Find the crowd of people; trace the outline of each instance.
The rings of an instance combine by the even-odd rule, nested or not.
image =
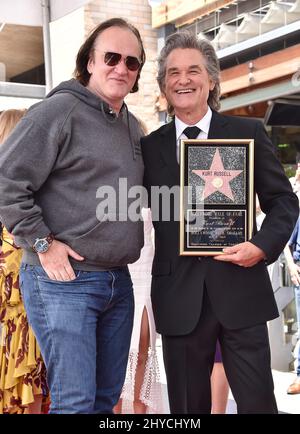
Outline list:
[[[172,121],[147,135],[140,121],[128,110],[124,98],[131,92],[137,92],[146,55],[140,34],[136,27],[121,18],[114,18],[103,22],[92,31],[78,51],[74,78],[59,85],[26,112],[10,110],[2,113],[0,119],[0,219],[3,225],[0,270],[1,369],[0,374],[0,413],[160,413],[168,411],[163,398],[156,348],[158,332],[161,336],[170,412],[184,414],[225,413],[229,387],[237,404],[238,413],[277,413],[271,369],[267,322],[279,316],[266,266],[276,260],[286,245],[294,245],[298,232],[291,237],[299,214],[298,200],[276,155],[275,149],[260,122],[220,114],[220,69],[216,53],[210,43],[187,32],[178,32],[168,37],[158,60],[158,84],[167,101]],[[216,256],[179,256],[179,224],[174,207],[167,221],[151,198],[152,188],[179,186],[179,145],[181,139],[208,139],[254,139],[255,147],[254,175],[255,189],[265,218],[258,232],[255,225],[250,240],[226,248]],[[137,205],[134,198],[128,194],[126,209],[106,201],[106,207],[98,207],[103,185],[121,195],[119,180],[125,178],[129,189],[144,185],[149,199],[142,212],[142,202],[137,207],[143,219],[130,219],[126,213]],[[300,269],[297,263],[290,266],[297,276]],[[298,277],[293,282],[299,291]],[[151,222],[151,213],[159,217]],[[300,389],[300,379],[294,383]]]

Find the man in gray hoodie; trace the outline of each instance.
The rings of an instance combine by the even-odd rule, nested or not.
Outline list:
[[[134,306],[131,279],[126,265],[138,259],[143,242],[143,227],[141,221],[131,222],[117,206],[115,215],[106,216],[96,211],[99,204],[99,187],[110,186],[118,197],[119,179],[125,177],[128,187],[142,184],[143,166],[139,142],[142,132],[136,119],[127,109],[123,99],[128,93],[137,91],[140,73],[146,58],[139,31],[123,19],[115,18],[102,23],[93,31],[78,52],[75,74],[75,79],[62,83],[49,94],[46,99],[29,110],[1,148],[0,165],[0,219],[24,251],[20,275],[21,289],[29,320],[39,343],[47,368],[51,399],[51,413],[110,413],[118,400],[125,376],[132,327]]]

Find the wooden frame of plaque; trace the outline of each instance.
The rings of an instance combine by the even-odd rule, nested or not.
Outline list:
[[[202,140],[187,139],[181,140],[180,149],[180,242],[179,251],[180,255],[214,255],[222,253],[223,248],[243,242],[248,241],[252,235],[253,226],[254,176],[254,139],[210,139]]]

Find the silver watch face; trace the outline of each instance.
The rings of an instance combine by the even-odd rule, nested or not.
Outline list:
[[[34,248],[37,253],[45,253],[49,248],[49,242],[45,239],[38,239],[34,244]]]

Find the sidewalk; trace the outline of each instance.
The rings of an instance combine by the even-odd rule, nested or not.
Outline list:
[[[273,370],[273,376],[275,389],[275,393],[278,409],[280,413],[293,414],[300,414],[300,394],[296,395],[288,395],[286,391],[288,387],[293,381],[295,374],[291,372],[284,372]],[[158,341],[157,349],[159,362],[161,381],[163,386],[163,390],[164,398],[167,403],[167,391],[166,380],[161,349],[161,343],[162,342]],[[236,414],[236,405],[231,393],[230,392],[226,414]]]
[[[279,413],[292,414],[300,414],[300,395],[287,395],[286,391],[288,387],[292,382],[295,377],[295,374],[291,372],[284,372],[273,370],[272,371],[275,389],[275,395],[279,412]],[[236,405],[230,392],[230,394],[227,409],[227,414],[236,414]]]
[[[275,388],[275,394],[278,408],[281,413],[300,414],[300,394],[294,395],[287,395],[286,391],[288,387],[293,381],[295,377],[295,374],[291,372],[284,372],[272,370]]]

